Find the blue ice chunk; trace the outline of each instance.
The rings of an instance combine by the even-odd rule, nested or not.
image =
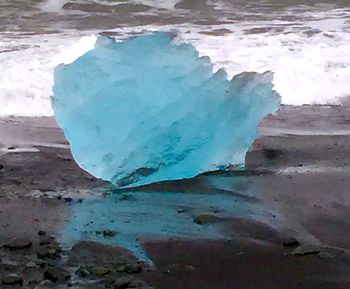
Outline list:
[[[208,57],[201,57],[191,44],[175,44],[173,35],[165,33],[156,34],[144,35],[118,42],[110,38],[102,37],[98,39],[94,49],[68,65],[60,65],[55,71],[53,106],[57,122],[64,130],[66,136],[71,145],[73,156],[80,166],[97,177],[110,181],[120,187],[141,185],[159,181],[189,178],[206,171],[218,169],[230,164],[243,164],[245,155],[256,135],[257,124],[262,117],[279,109],[280,97],[274,92],[271,73],[242,73],[228,80],[225,71],[220,70],[215,73]]]

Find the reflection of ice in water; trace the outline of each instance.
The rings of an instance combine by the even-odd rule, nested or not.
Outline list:
[[[74,206],[72,216],[61,231],[61,241],[68,245],[78,240],[89,240],[105,242],[121,246],[130,250],[141,259],[149,261],[141,245],[142,241],[153,239],[157,240],[166,238],[175,237],[186,239],[232,239],[232,232],[228,232],[220,223],[203,225],[199,225],[194,222],[193,217],[203,214],[214,214],[221,218],[240,217],[256,220],[264,221],[265,216],[269,214],[257,201],[249,197],[240,198],[233,192],[227,191],[220,193],[214,187],[211,193],[202,194],[190,192],[186,193],[164,192],[145,192],[141,191],[118,193],[99,200],[85,201]],[[119,233],[113,238],[105,238],[95,233],[102,230],[113,230]],[[247,180],[237,179],[243,183]]]

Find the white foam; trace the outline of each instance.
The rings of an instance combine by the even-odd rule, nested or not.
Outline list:
[[[175,5],[180,1],[178,0],[132,0],[129,2],[133,2],[138,4],[142,4],[157,8],[172,9],[176,6]]]
[[[224,67],[230,76],[246,71],[253,71],[262,72],[269,70],[274,71],[274,81],[275,89],[281,94],[283,103],[297,105],[313,103],[337,103],[341,97],[350,96],[350,41],[349,24],[345,21],[350,15],[350,10],[335,9],[315,15],[306,15],[308,20],[301,24],[278,21],[260,22],[243,22],[207,27],[188,24],[179,26],[149,26],[124,28],[115,30],[124,33],[147,30],[170,30],[177,29],[184,40],[193,43],[201,55],[207,55],[212,59],[215,69]],[[61,63],[69,63],[93,47],[96,38],[95,32],[86,32],[89,36],[76,35],[78,33],[35,36],[7,40],[4,36],[0,41],[0,52],[15,47],[23,47],[18,51],[0,53],[0,115],[20,115],[24,116],[41,115],[53,115],[49,99],[52,94],[53,76],[54,67]],[[286,27],[283,32],[270,31],[265,33],[251,34],[246,34],[244,30],[263,27]],[[216,37],[202,34],[203,30],[222,29],[228,29],[233,32]],[[320,29],[321,33],[311,36],[304,33],[306,29]],[[26,45],[28,49],[21,49]]]
[[[246,71],[252,71],[263,72],[269,70],[274,72],[274,81],[275,89],[281,94],[283,103],[295,105],[312,104],[337,103],[341,97],[350,96],[350,34],[342,29],[344,23],[344,19],[332,19],[333,27],[329,25],[322,33],[309,37],[304,33],[270,33],[245,35],[242,30],[247,27],[241,27],[224,25],[233,31],[231,35],[198,37],[192,34],[183,33],[183,36],[193,42],[202,55],[208,55],[215,64],[216,68],[224,67],[230,76]],[[320,28],[324,25],[321,20],[310,23]],[[334,26],[337,22],[337,30]],[[331,22],[326,18],[327,23]]]
[[[48,0],[42,3],[38,6],[41,10],[45,12],[56,13],[64,13],[63,6],[69,0]]]
[[[13,47],[19,44],[29,46],[28,49],[4,53],[0,53],[0,69],[2,73],[0,75],[0,115],[43,116],[53,115],[50,100],[52,94],[53,76],[54,68],[61,63],[70,63],[83,54],[94,47],[96,36],[82,37],[77,37],[58,35],[46,35],[33,37],[29,39],[19,39],[0,44],[0,48]]]

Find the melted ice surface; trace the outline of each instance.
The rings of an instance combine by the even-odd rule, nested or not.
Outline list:
[[[191,44],[173,44],[171,35],[162,33],[141,36],[120,42],[104,37],[98,39],[95,49],[87,53],[71,64],[58,66],[55,73],[54,98],[53,105],[56,118],[70,143],[75,160],[85,169],[96,176],[112,182],[121,187],[141,185],[159,181],[189,178],[205,171],[223,168],[227,165],[236,164],[243,164],[245,155],[256,135],[257,124],[262,117],[278,109],[280,98],[273,90],[271,73],[245,73],[235,76],[230,82],[222,69],[214,73],[209,58],[201,57]]]

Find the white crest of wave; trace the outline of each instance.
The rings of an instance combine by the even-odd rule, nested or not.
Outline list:
[[[51,107],[50,96],[52,95],[53,77],[54,68],[61,63],[70,63],[83,54],[93,48],[96,40],[96,35],[79,38],[73,37],[61,37],[53,36],[40,36],[26,40],[37,44],[25,50],[14,51],[5,53],[0,53],[0,68],[2,72],[0,75],[0,100],[1,106],[0,111],[0,115],[6,116],[10,115],[31,116],[45,116],[54,114]],[[16,44],[11,41],[8,43],[0,43],[0,47],[12,47]]]
[[[65,10],[63,10],[63,5],[69,0],[47,0],[46,2],[39,4],[39,8],[43,11],[45,12],[56,13],[61,13]]]
[[[338,19],[334,17],[323,15],[320,20],[304,22],[302,26],[320,30],[320,33],[310,36],[301,31],[292,31],[288,25],[283,33],[270,31],[256,34],[250,33],[245,33],[245,29],[260,27],[284,25],[286,23],[262,23],[246,22],[220,26],[210,27],[187,25],[177,27],[183,40],[191,42],[202,55],[210,56],[215,68],[225,68],[230,77],[245,71],[263,72],[267,70],[274,72],[274,84],[277,91],[282,97],[282,103],[295,105],[312,104],[339,103],[339,98],[350,95],[350,34],[346,29],[347,25],[346,18]],[[0,39],[0,51],[5,51],[12,47],[28,46],[30,48],[16,51],[0,53],[0,115],[20,115],[24,116],[43,115],[52,115],[50,100],[52,94],[53,76],[53,70],[59,63],[69,63],[94,47],[96,37],[93,32],[89,32],[91,36],[70,35],[64,34],[33,36],[26,38],[11,38],[7,43],[5,38]],[[174,26],[143,26],[115,29],[123,35],[146,30],[172,30]],[[204,35],[202,30],[218,29],[226,28],[232,32],[217,36]]]
[[[134,2],[134,3],[147,5],[152,7],[168,9],[173,9],[175,6],[179,1],[180,0],[130,0],[130,2]]]

